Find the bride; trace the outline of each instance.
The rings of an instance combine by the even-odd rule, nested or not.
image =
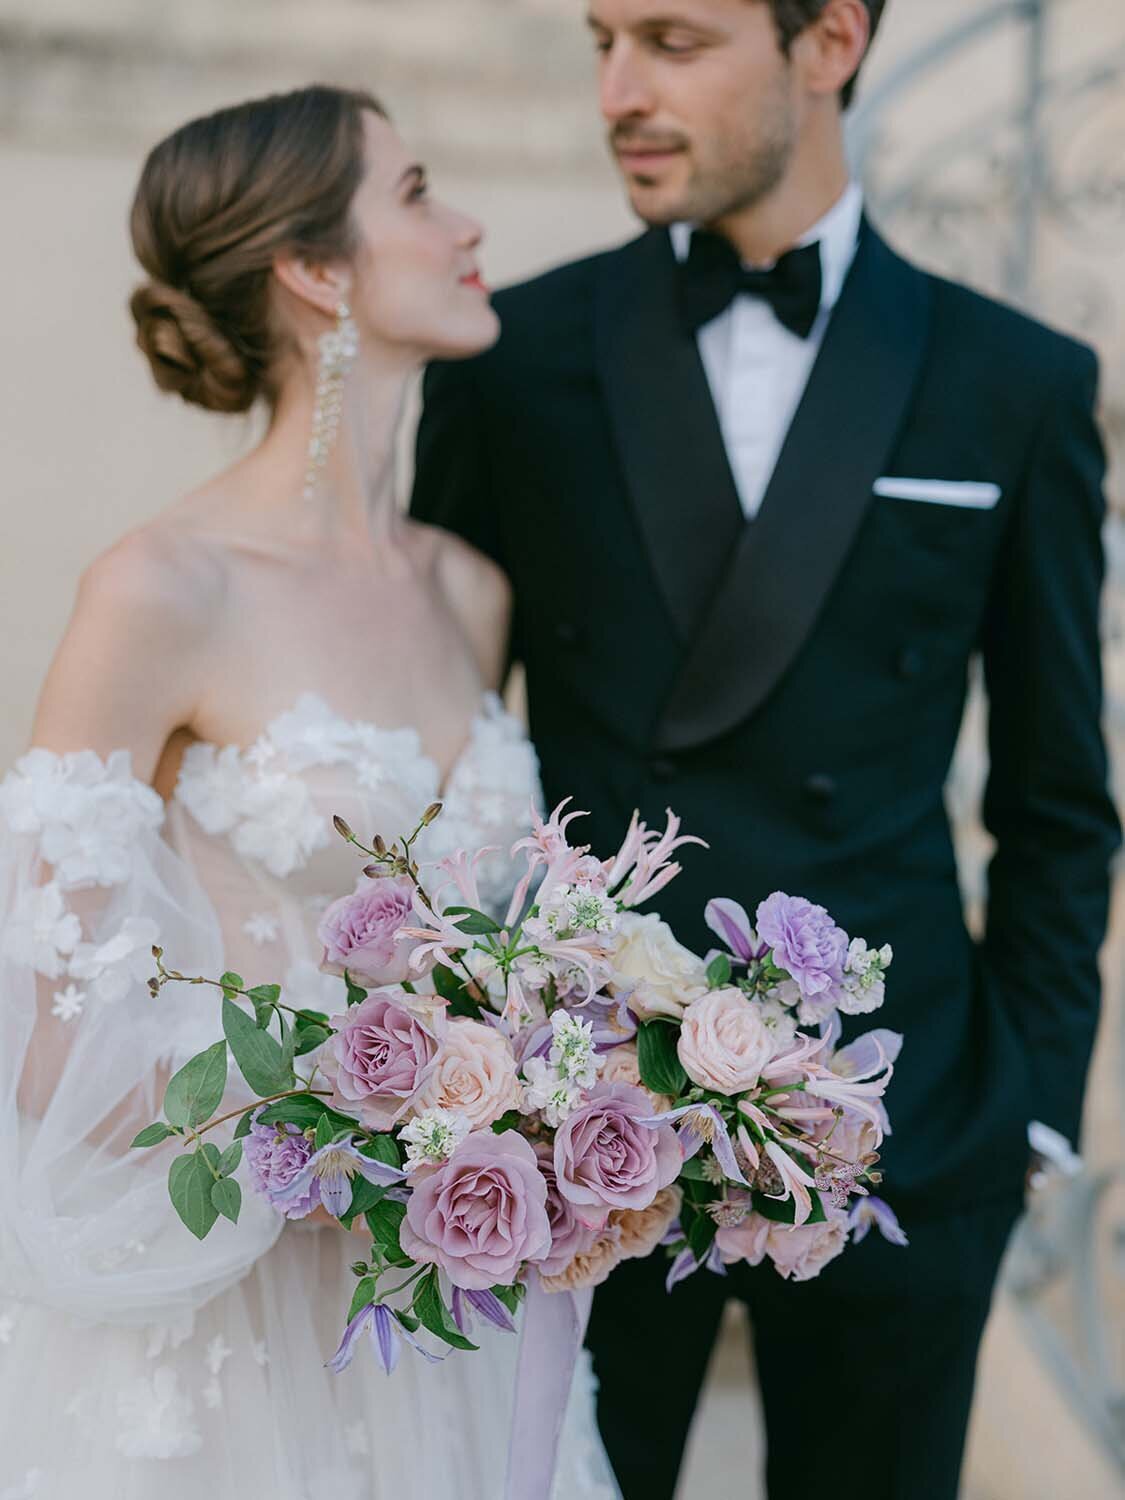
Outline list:
[[[405,832],[437,796],[446,810],[426,833],[429,859],[462,844],[507,846],[522,833],[537,785],[535,753],[494,694],[505,663],[509,589],[494,565],[453,537],[404,519],[394,501],[395,438],[410,377],[428,359],[466,357],[491,345],[499,331],[475,262],[480,228],[428,195],[425,177],[372,97],[320,87],[240,105],[183,127],[151,152],[135,197],[131,237],[147,279],[131,299],[138,341],[160,386],[210,410],[235,413],[265,402],[271,417],[265,438],[247,457],[122,540],[89,568],[38,708],[33,747],[0,786],[0,1500],[224,1500],[263,1493],[280,1500],[487,1500],[502,1495],[517,1340],[478,1328],[481,1349],[432,1367],[406,1357],[389,1381],[366,1354],[338,1377],[323,1367],[338,1341],[364,1243],[329,1221],[285,1223],[251,1192],[238,1229],[222,1221],[201,1245],[186,1232],[167,1201],[165,1149],[129,1152],[134,1133],[156,1116],[168,1073],[222,1032],[208,990],[146,991],[155,941],[181,971],[285,980],[290,1003],[335,1011],[339,983],[318,973],[317,916],[356,876],[353,853],[330,833],[333,813],[366,832]],[[585,1375],[575,1382],[555,1491],[568,1500],[615,1496]],[[492,869],[492,899],[505,903],[504,869]]]

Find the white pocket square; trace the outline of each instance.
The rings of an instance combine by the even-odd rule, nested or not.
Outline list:
[[[998,503],[1002,492],[998,485],[988,482],[931,480],[897,477],[882,477],[875,482],[874,493],[879,497],[976,509],[991,509]]]

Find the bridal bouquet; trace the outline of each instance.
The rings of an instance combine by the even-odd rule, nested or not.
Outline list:
[[[537,1291],[579,1291],[601,1283],[621,1260],[668,1249],[670,1287],[699,1268],[769,1260],[784,1278],[808,1279],[872,1225],[904,1244],[891,1210],[870,1194],[887,1119],[882,1101],[901,1039],[878,1029],[841,1049],[841,1017],[877,1010],[891,953],[849,938],[820,906],[777,892],[758,906],[754,926],[736,901],[712,900],[705,915],[723,947],[702,959],[683,948],[657,914],[637,911],[679,873],[674,851],[688,842],[671,812],[663,833],[633,819],[620,850],[605,860],[570,842],[566,803],[511,850],[523,867],[508,912],[498,921],[481,909],[475,870],[487,850],[458,854],[420,871],[412,846],[441,808],[435,803],[409,837],[365,846],[339,818],[336,829],[366,860],[357,888],[328,908],[319,926],[325,971],[341,976],[341,1010],[333,1016],[287,1007],[278,984],[247,985],[234,972],[214,981],[168,969],[158,948],[154,995],[172,981],[220,987],[224,1036],[168,1081],[162,1119],[139,1133],[138,1148],[177,1137],[185,1149],[172,1160],[168,1187],[179,1217],[201,1239],[222,1216],[237,1221],[242,1198],[237,1169],[288,1219],[320,1212],[365,1231],[368,1256],[355,1262],[356,1287],[333,1368],[344,1369],[365,1334],[389,1373],[406,1343],[431,1358],[441,1345],[470,1350],[474,1315],[508,1330],[532,1277]],[[228,1087],[228,1050],[253,1099],[217,1116]],[[207,1138],[214,1128],[238,1120],[226,1150]]]

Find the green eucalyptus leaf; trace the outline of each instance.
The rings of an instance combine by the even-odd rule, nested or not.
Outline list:
[[[240,1140],[249,1135],[252,1125],[253,1109],[249,1109],[240,1116],[234,1131],[234,1140]]]
[[[640,1025],[637,1036],[638,1065],[642,1081],[652,1092],[677,1098],[688,1086],[688,1077],[679,1059],[677,1051],[678,1028],[666,1022],[654,1021]]]
[[[274,1012],[275,1003],[280,999],[281,988],[277,983],[253,987],[247,993],[254,1007],[256,1025],[261,1029],[266,1029]]]
[[[232,971],[228,971],[221,976],[220,984],[225,995],[229,997],[242,991],[245,986],[242,976]]]
[[[335,1134],[332,1120],[326,1114],[322,1114],[317,1122],[314,1143],[315,1150],[320,1150],[332,1143]]]
[[[302,1056],[316,1049],[329,1040],[333,1033],[330,1027],[317,1021],[311,1021],[301,1017],[294,1022],[295,1042],[295,1055]]]
[[[362,1003],[367,997],[367,990],[354,982],[349,974],[345,974],[347,1004],[349,1008]]]
[[[267,1032],[259,1029],[255,1023],[241,1008],[228,998],[224,998],[222,1007],[223,1029],[235,1060],[245,1080],[256,1094],[265,1097],[293,1086],[295,1081],[291,1070],[282,1066],[282,1046]]]
[[[131,1148],[144,1148],[153,1146],[176,1134],[172,1128],[162,1121],[158,1121],[144,1128],[134,1139],[131,1143]]]
[[[211,1189],[214,1185],[214,1178],[200,1152],[178,1156],[171,1164],[169,1175],[169,1192],[173,1206],[186,1227],[201,1241],[206,1236],[218,1218],[218,1211],[212,1203]]]
[[[192,1127],[199,1125],[210,1117],[221,1102],[227,1084],[227,1060],[226,1043],[221,1040],[191,1059],[170,1079],[165,1093],[164,1110],[168,1122],[173,1126]]]
[[[288,1073],[292,1075],[296,1044],[296,1033],[295,1028],[287,1019],[283,1013],[278,1012],[278,1017],[281,1036],[281,1067]]]

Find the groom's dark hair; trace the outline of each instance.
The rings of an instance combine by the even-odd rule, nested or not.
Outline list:
[[[780,38],[783,50],[788,53],[795,38],[818,18],[830,0],[768,0]],[[874,38],[885,8],[886,0],[862,0],[870,16],[870,36]],[[842,105],[846,109],[852,102],[859,74],[859,69],[842,90]]]

